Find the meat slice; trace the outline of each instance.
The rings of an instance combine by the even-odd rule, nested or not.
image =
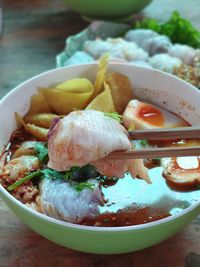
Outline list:
[[[73,166],[83,166],[89,164],[95,166],[98,172],[109,177],[115,177],[122,178],[127,171],[131,170],[131,174],[136,173],[133,172],[134,160],[130,161],[126,160],[109,160],[103,159],[112,152],[117,151],[127,151],[132,149],[132,145],[128,137],[127,130],[116,120],[107,116],[102,112],[91,110],[85,110],[83,111],[78,111],[70,113],[69,115],[62,119],[57,121],[52,127],[49,132],[48,146],[49,152],[49,158],[48,167],[60,171],[64,171],[68,170]],[[140,162],[140,167],[143,163],[143,160],[135,160],[136,163]],[[136,175],[140,175],[140,169],[137,167]],[[145,178],[148,176],[146,171]],[[142,173],[144,175],[144,167]]]
[[[1,175],[2,179],[5,178],[9,183],[13,183],[18,179],[23,177],[29,172],[31,172],[37,170],[39,167],[39,161],[37,157],[30,155],[26,155],[13,159],[10,161],[3,167]]]
[[[39,211],[49,216],[59,219],[74,223],[80,222],[83,218],[87,217],[91,218],[97,216],[99,213],[99,205],[103,204],[104,202],[99,186],[98,181],[91,179],[87,181],[94,187],[91,189],[87,188],[81,191],[82,192],[77,192],[75,188],[68,182],[61,180],[43,179],[40,185],[40,194],[38,198],[38,203]]]
[[[61,171],[69,170],[72,166],[83,166],[103,158],[114,151],[123,151],[131,149],[131,144],[126,133],[126,131],[122,125],[116,120],[106,116],[102,112],[91,110],[87,110],[83,111],[79,111],[73,112],[64,118],[58,121],[56,125],[50,130],[48,142],[49,156],[49,160],[48,167]]]
[[[35,171],[40,168],[40,164],[38,158],[34,156],[30,155],[24,155],[13,159],[6,164],[6,165],[2,167],[0,175],[0,181],[2,185],[6,188],[10,185],[21,179],[29,173]],[[34,200],[38,193],[38,189],[33,185],[32,181],[28,181],[15,189],[12,193],[15,197],[23,203],[30,203]]]

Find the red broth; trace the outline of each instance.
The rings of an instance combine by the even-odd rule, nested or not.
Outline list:
[[[126,174],[125,178],[109,180],[99,183],[106,203],[102,206],[99,206],[100,214],[93,218],[84,218],[80,224],[84,225],[113,227],[124,226],[137,225],[159,220],[178,213],[196,202],[200,199],[200,190],[196,190],[190,191],[191,187],[186,188],[189,190],[183,192],[175,188],[169,186],[162,174],[162,168],[155,164],[151,163],[149,166],[150,170],[150,177],[152,181],[151,185],[147,184],[144,180],[131,178],[129,174]],[[35,140],[32,136],[28,134],[23,130],[19,129],[12,134],[9,145],[6,152],[9,156],[7,159],[8,161],[12,155],[22,142],[29,140]]]

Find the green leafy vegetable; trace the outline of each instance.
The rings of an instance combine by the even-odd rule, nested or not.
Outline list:
[[[82,168],[78,167],[72,167],[69,171],[63,172],[56,171],[51,169],[45,169],[40,171],[44,174],[43,175],[42,178],[51,179],[56,180],[54,179],[59,179],[68,180],[77,192],[81,192],[82,190],[87,189],[93,190],[94,184],[87,182],[80,182],[80,183],[72,181],[73,176],[76,171]]]
[[[200,47],[200,32],[194,28],[192,24],[188,20],[184,19],[180,16],[178,12],[175,11],[167,22],[162,25],[161,29],[161,33],[168,36],[171,40],[173,43],[177,43],[186,44],[196,48]]]
[[[89,165],[86,165],[82,167],[76,167],[73,172],[71,176],[71,180],[79,182],[83,182],[91,178],[95,178],[95,177],[99,176],[99,174],[94,166],[87,164]],[[70,170],[71,171],[72,167]],[[75,168],[74,166],[73,168]]]
[[[24,177],[19,180],[18,180],[7,188],[8,191],[12,191],[24,183],[30,180],[35,177],[41,176],[42,174],[42,172],[41,171],[37,171],[32,173],[31,173]]]
[[[84,190],[84,189],[88,189],[93,190],[95,185],[91,183],[87,182],[83,182],[81,183],[77,183],[75,184],[74,182],[73,186],[77,192],[80,192]]]
[[[145,139],[140,141],[140,145],[145,146],[149,145],[148,144],[148,140]]]
[[[35,150],[38,158],[40,162],[45,163],[43,164],[47,164],[48,160],[49,160],[48,153],[47,143],[37,142],[35,146]]]
[[[159,22],[155,19],[147,18],[144,19],[140,21],[137,21],[134,26],[134,28],[139,29],[150,29],[156,32],[161,33],[161,27],[162,27],[160,23],[157,23]]]
[[[63,179],[65,173],[56,171],[51,169],[41,169],[43,170],[36,171],[28,174],[24,177],[19,180],[18,180],[7,188],[9,190],[7,191],[12,191],[21,185],[25,183],[33,178],[38,177],[49,179]]]
[[[41,170],[42,175],[43,174],[42,178],[51,179],[55,180],[56,179],[63,179],[65,176],[65,172],[61,172],[51,169],[48,168],[46,169]]]
[[[96,178],[99,182],[103,183],[107,181],[108,177],[103,175],[100,175]],[[108,179],[113,179],[111,177]]]
[[[30,173],[24,177],[14,183],[7,188],[9,190],[7,191],[12,191],[21,185],[32,179],[32,178],[39,177],[42,179],[53,179],[53,180],[57,179],[68,180],[75,189],[75,190],[79,192],[85,189],[90,189],[92,190],[94,186],[94,184],[87,182],[77,182],[73,181],[73,175],[82,168],[78,167],[72,167],[69,171],[63,172],[61,172],[51,169],[48,168],[37,171]]]
[[[195,48],[199,48],[200,46],[200,32],[196,29],[194,27],[191,23],[191,22],[181,17],[179,13],[176,11],[174,11],[171,17],[167,22],[160,24],[157,20],[153,19],[145,19],[136,23],[133,28],[139,28],[150,29],[161,34],[168,36],[174,44],[175,43],[186,44],[191,46]]]
[[[120,178],[113,177],[109,177],[109,178],[106,176],[100,174],[99,176],[94,179],[98,180],[100,183],[105,184],[103,183],[109,184],[114,183]]]
[[[80,167],[74,166],[72,167],[71,167],[69,171],[66,171],[65,175],[64,173],[64,178],[65,180],[69,180],[69,181],[73,180],[73,177],[76,172],[80,169]]]
[[[104,112],[104,115],[111,118],[116,120],[121,123],[122,121],[122,116],[118,114],[120,113],[116,112],[108,113],[110,112]]]

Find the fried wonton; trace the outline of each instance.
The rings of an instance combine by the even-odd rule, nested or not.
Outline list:
[[[105,80],[105,76],[108,64],[109,57],[108,54],[105,54],[105,55],[101,57],[99,61],[98,70],[96,75],[96,79],[94,85],[94,89],[93,98],[94,98],[100,93],[103,86]]]
[[[34,124],[38,126],[46,128],[50,128],[51,125],[54,118],[59,117],[58,115],[50,113],[42,113],[33,115],[29,116],[26,116],[24,119],[26,123],[29,123]]]
[[[106,83],[109,85],[111,93],[116,110],[119,114],[122,114],[124,111],[129,101],[133,99],[133,92],[129,78],[126,76],[117,72],[113,72],[106,75]]]
[[[50,113],[51,111],[51,109],[49,105],[45,99],[42,93],[41,92],[37,92],[39,93],[33,95],[31,98],[30,108],[27,114],[27,116],[30,116],[35,114],[44,113]]]
[[[114,105],[113,100],[109,86],[105,83],[104,84],[104,90],[92,100],[92,102],[85,108],[87,109],[100,111],[105,112],[115,112],[116,110]]]
[[[83,109],[88,105],[89,101],[89,100],[93,94],[94,89],[93,86],[89,80],[82,78],[78,78],[76,79],[72,79],[68,81],[62,83],[58,85],[54,88],[41,88],[40,91],[44,96],[45,99],[54,112],[58,114],[62,114],[66,115],[75,109]]]
[[[17,113],[15,113],[15,117],[18,125],[19,127],[22,126],[25,128],[26,132],[31,134],[35,137],[41,141],[47,141],[47,137],[48,133],[49,130],[43,127],[40,127],[34,124],[28,123],[26,123],[22,117]]]

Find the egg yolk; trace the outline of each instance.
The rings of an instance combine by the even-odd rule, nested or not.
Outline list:
[[[162,114],[161,111],[153,106],[149,105],[143,105],[139,108],[138,113],[139,117],[144,121],[155,126],[162,127],[164,123],[164,119]]]

